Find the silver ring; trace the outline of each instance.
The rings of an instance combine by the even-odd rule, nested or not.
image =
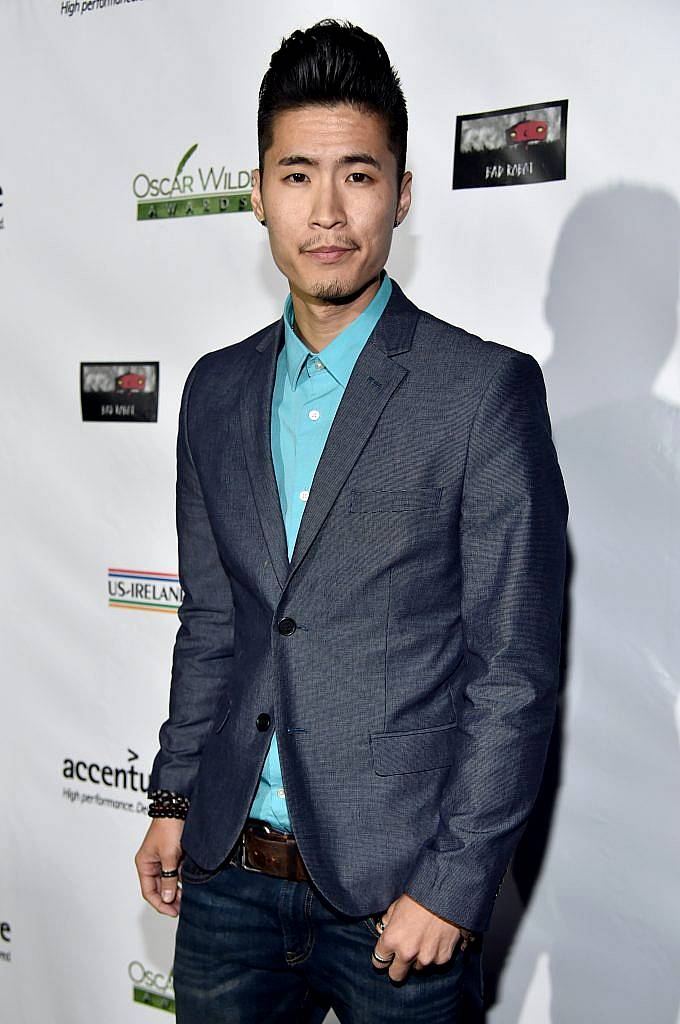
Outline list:
[[[390,957],[386,959],[377,954],[374,949],[372,956],[381,963],[388,964],[393,961],[396,954],[392,953]]]

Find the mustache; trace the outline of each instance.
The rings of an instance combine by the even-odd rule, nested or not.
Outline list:
[[[347,238],[343,238],[331,241],[323,240],[321,237],[304,242],[301,246],[299,251],[303,252],[320,247],[338,247],[351,249],[360,248],[353,240]]]

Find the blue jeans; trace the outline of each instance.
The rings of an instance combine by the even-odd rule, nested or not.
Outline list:
[[[458,947],[446,965],[430,965],[416,972],[412,967],[403,982],[395,982],[372,964],[371,955],[380,933],[371,917],[348,917],[332,907],[315,886],[305,881],[290,881],[228,863],[209,873],[185,855],[181,869],[182,890],[173,967],[177,1024],[321,1024],[331,1006],[341,1024],[470,1024],[482,1021],[482,937],[461,952]]]

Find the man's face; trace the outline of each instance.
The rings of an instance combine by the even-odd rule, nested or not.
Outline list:
[[[304,297],[331,300],[351,295],[377,276],[388,258],[395,218],[402,220],[410,205],[411,172],[405,173],[399,193],[396,182],[396,157],[388,150],[386,126],[381,118],[358,111],[344,103],[328,108],[312,105],[278,114],[275,119],[273,141],[264,158],[263,182],[255,170],[252,206],[258,219],[266,218],[271,249],[275,263],[288,280],[292,291]],[[313,253],[318,248],[335,248],[341,251]]]

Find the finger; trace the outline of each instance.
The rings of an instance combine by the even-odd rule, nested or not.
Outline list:
[[[413,960],[406,960],[400,957],[395,951],[388,948],[381,948],[382,937],[372,951],[372,965],[382,971],[387,971],[389,977],[394,981],[402,981],[407,975],[410,967]],[[383,959],[381,960],[376,959],[376,952]]]
[[[388,974],[391,980],[399,982],[406,978],[413,963],[415,958],[408,960],[402,958],[397,954],[392,964],[389,969]]]
[[[378,950],[378,955],[384,959],[379,960],[376,955],[376,950],[374,949],[371,954],[372,958],[372,964],[378,969],[382,971],[388,971],[394,960],[390,958],[388,962],[383,962],[391,955]]]
[[[383,971],[388,970],[393,962],[394,952],[386,947],[382,935],[377,941],[371,953],[372,960],[372,964],[379,969]],[[386,960],[389,962],[384,962]]]
[[[381,918],[383,923],[385,927],[389,924],[390,919],[392,915],[393,908],[397,901],[393,901],[385,911],[381,914]]]
[[[147,864],[138,868],[142,895],[145,900],[160,913],[170,916],[177,916],[179,909],[179,902],[176,898],[176,894],[181,891],[176,887],[176,879],[161,879],[160,874],[161,868],[159,864]],[[161,894],[161,882],[165,883],[169,881],[175,882],[175,888],[171,889],[172,895],[171,900],[164,900]]]
[[[394,960],[394,951],[388,948],[384,943],[384,933],[387,925],[386,912],[376,918],[376,926],[381,934],[375,945],[371,955],[372,957],[372,964],[381,971],[388,971]],[[384,960],[388,959],[388,962],[383,962],[376,957],[376,952]]]
[[[164,903],[174,903],[178,889],[178,873],[171,877],[164,877],[161,875],[159,879],[161,897]],[[172,867],[162,867],[162,871],[178,871],[176,865]]]
[[[165,906],[161,898],[157,875],[140,875],[141,886],[143,898],[156,910],[161,913],[171,915],[172,911],[169,906]]]

